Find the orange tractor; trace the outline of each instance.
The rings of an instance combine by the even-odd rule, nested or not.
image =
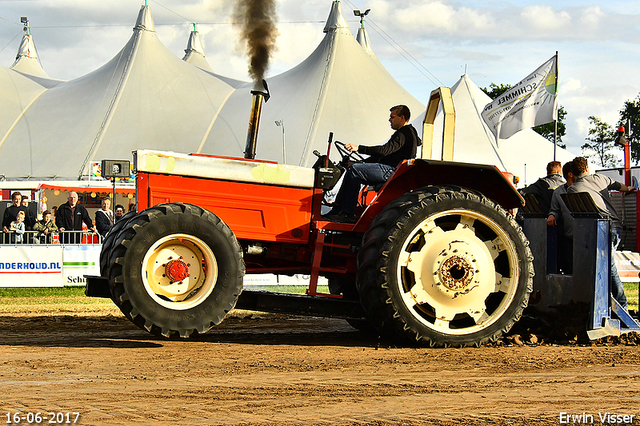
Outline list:
[[[110,297],[130,321],[156,335],[189,337],[204,332],[219,324],[233,308],[344,318],[359,329],[374,329],[383,335],[422,345],[479,345],[496,340],[519,319],[532,291],[533,259],[526,237],[507,209],[520,207],[523,201],[510,180],[493,166],[420,159],[404,161],[382,187],[361,192],[360,215],[356,223],[332,223],[320,216],[326,190],[334,186],[343,169],[323,154],[311,169],[246,158],[230,158],[141,150],[134,153],[138,209],[117,222],[104,241],[100,262],[101,277],[87,277],[87,296]],[[243,290],[243,276],[247,274],[306,274],[311,278],[305,295]],[[327,278],[330,295],[318,292],[318,277]]]

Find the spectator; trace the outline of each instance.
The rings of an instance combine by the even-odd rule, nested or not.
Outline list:
[[[37,237],[40,243],[51,244],[52,242],[52,234],[58,232],[58,228],[52,218],[51,212],[46,209],[43,213],[43,219],[36,222],[37,223],[33,226],[34,231],[38,231]]]
[[[562,170],[562,164],[558,161],[552,161],[547,164],[547,176],[539,179],[532,184],[519,191],[524,196],[528,194],[534,195],[537,200],[542,212],[547,215],[549,211],[554,190],[566,182],[560,174]]]
[[[99,234],[104,238],[114,224],[114,213],[110,208],[111,200],[108,198],[104,198],[101,203],[101,209],[97,210],[95,214],[95,219],[96,228]]]
[[[83,223],[86,224],[88,230],[95,232],[95,229],[91,219],[85,207],[78,203],[78,196],[75,191],[71,191],[68,196],[68,201],[59,206],[55,221],[57,226],[62,234],[62,243],[68,243],[77,244],[81,242],[82,238],[81,232]],[[70,233],[73,235],[69,235],[70,231],[77,231]]]
[[[22,196],[20,192],[17,191],[12,193],[11,198],[12,202],[11,206],[7,207],[4,213],[2,223],[3,233],[8,234],[9,232],[10,224],[16,220],[18,212],[24,211],[25,208],[21,204],[21,200]]]
[[[588,161],[583,157],[576,157],[572,162],[572,172],[575,176],[575,182],[567,189],[567,193],[574,193],[585,192],[590,194],[597,208],[603,217],[610,219],[610,241],[611,245],[610,268],[610,287],[612,295],[624,309],[627,309],[627,301],[624,291],[623,284],[618,274],[614,259],[615,252],[620,242],[622,230],[622,223],[612,203],[609,195],[609,191],[614,190],[625,192],[635,191],[635,188],[631,188],[604,175],[598,174],[589,174]]]
[[[19,211],[16,216],[16,220],[10,223],[9,230],[16,234],[12,236],[12,243],[20,244],[24,242],[25,225],[24,220],[26,215],[24,211]]]
[[[33,226],[34,225],[36,221],[36,217],[30,209],[29,211],[29,196],[25,195],[21,195],[21,204],[25,209],[25,219],[24,223],[25,223],[26,230],[32,230]]]
[[[121,219],[125,212],[124,206],[120,205],[122,204],[117,204],[114,209],[115,214],[115,218],[114,222],[118,222]]]
[[[551,205],[547,221],[548,226],[558,226],[558,251],[559,269],[566,274],[572,274],[573,258],[573,218],[568,208],[562,199],[561,195],[567,192],[568,187],[574,183],[575,177],[571,170],[572,166],[572,162],[568,162],[563,166],[562,170],[566,183],[560,186],[554,190],[551,201]]]

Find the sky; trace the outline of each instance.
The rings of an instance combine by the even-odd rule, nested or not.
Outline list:
[[[465,72],[478,87],[487,87],[491,84],[515,84],[558,52],[559,102],[568,113],[566,118],[567,134],[563,139],[572,153],[579,156],[590,126],[588,116],[597,117],[615,127],[625,101],[634,100],[640,93],[640,42],[640,1],[540,1],[478,0],[471,2],[440,0],[342,0],[343,13],[355,35],[360,24],[352,9],[371,10],[364,20],[374,53],[395,79],[416,98],[426,104],[431,91],[439,86],[453,86]],[[0,0],[0,65],[8,67],[14,62],[23,31],[20,17],[27,16],[43,68],[53,78],[67,80],[78,78],[100,67],[116,55],[129,39],[139,10],[145,0]],[[182,58],[194,21],[200,34],[208,61],[217,74],[248,81],[247,60],[236,29],[232,24],[233,0],[149,0],[159,40],[170,50]],[[267,77],[279,74],[297,65],[313,51],[324,36],[322,32],[333,0],[275,0],[279,34]],[[374,86],[362,90],[375,90]]]

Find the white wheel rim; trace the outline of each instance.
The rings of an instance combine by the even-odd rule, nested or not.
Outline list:
[[[146,253],[142,263],[142,274],[144,287],[148,294],[160,305],[173,310],[186,310],[199,305],[210,295],[216,284],[218,273],[218,266],[215,256],[207,244],[198,238],[188,234],[173,234],[164,237],[153,244]]]
[[[444,334],[459,335],[474,333],[487,328],[501,317],[514,299],[520,274],[517,251],[510,237],[494,220],[478,212],[461,209],[456,209],[438,213],[426,219],[414,228],[402,244],[397,266],[397,283],[401,301],[416,319],[429,328]],[[491,231],[491,239],[487,240],[479,235],[479,221],[485,234],[488,227]]]

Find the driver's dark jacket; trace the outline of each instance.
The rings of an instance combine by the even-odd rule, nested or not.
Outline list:
[[[380,163],[388,165],[395,168],[402,160],[415,158],[417,150],[417,146],[421,145],[421,141],[414,126],[407,124],[395,132],[391,137],[388,142],[383,145],[375,146],[368,146],[358,145],[358,152],[364,154],[371,156],[364,161],[367,162]]]

